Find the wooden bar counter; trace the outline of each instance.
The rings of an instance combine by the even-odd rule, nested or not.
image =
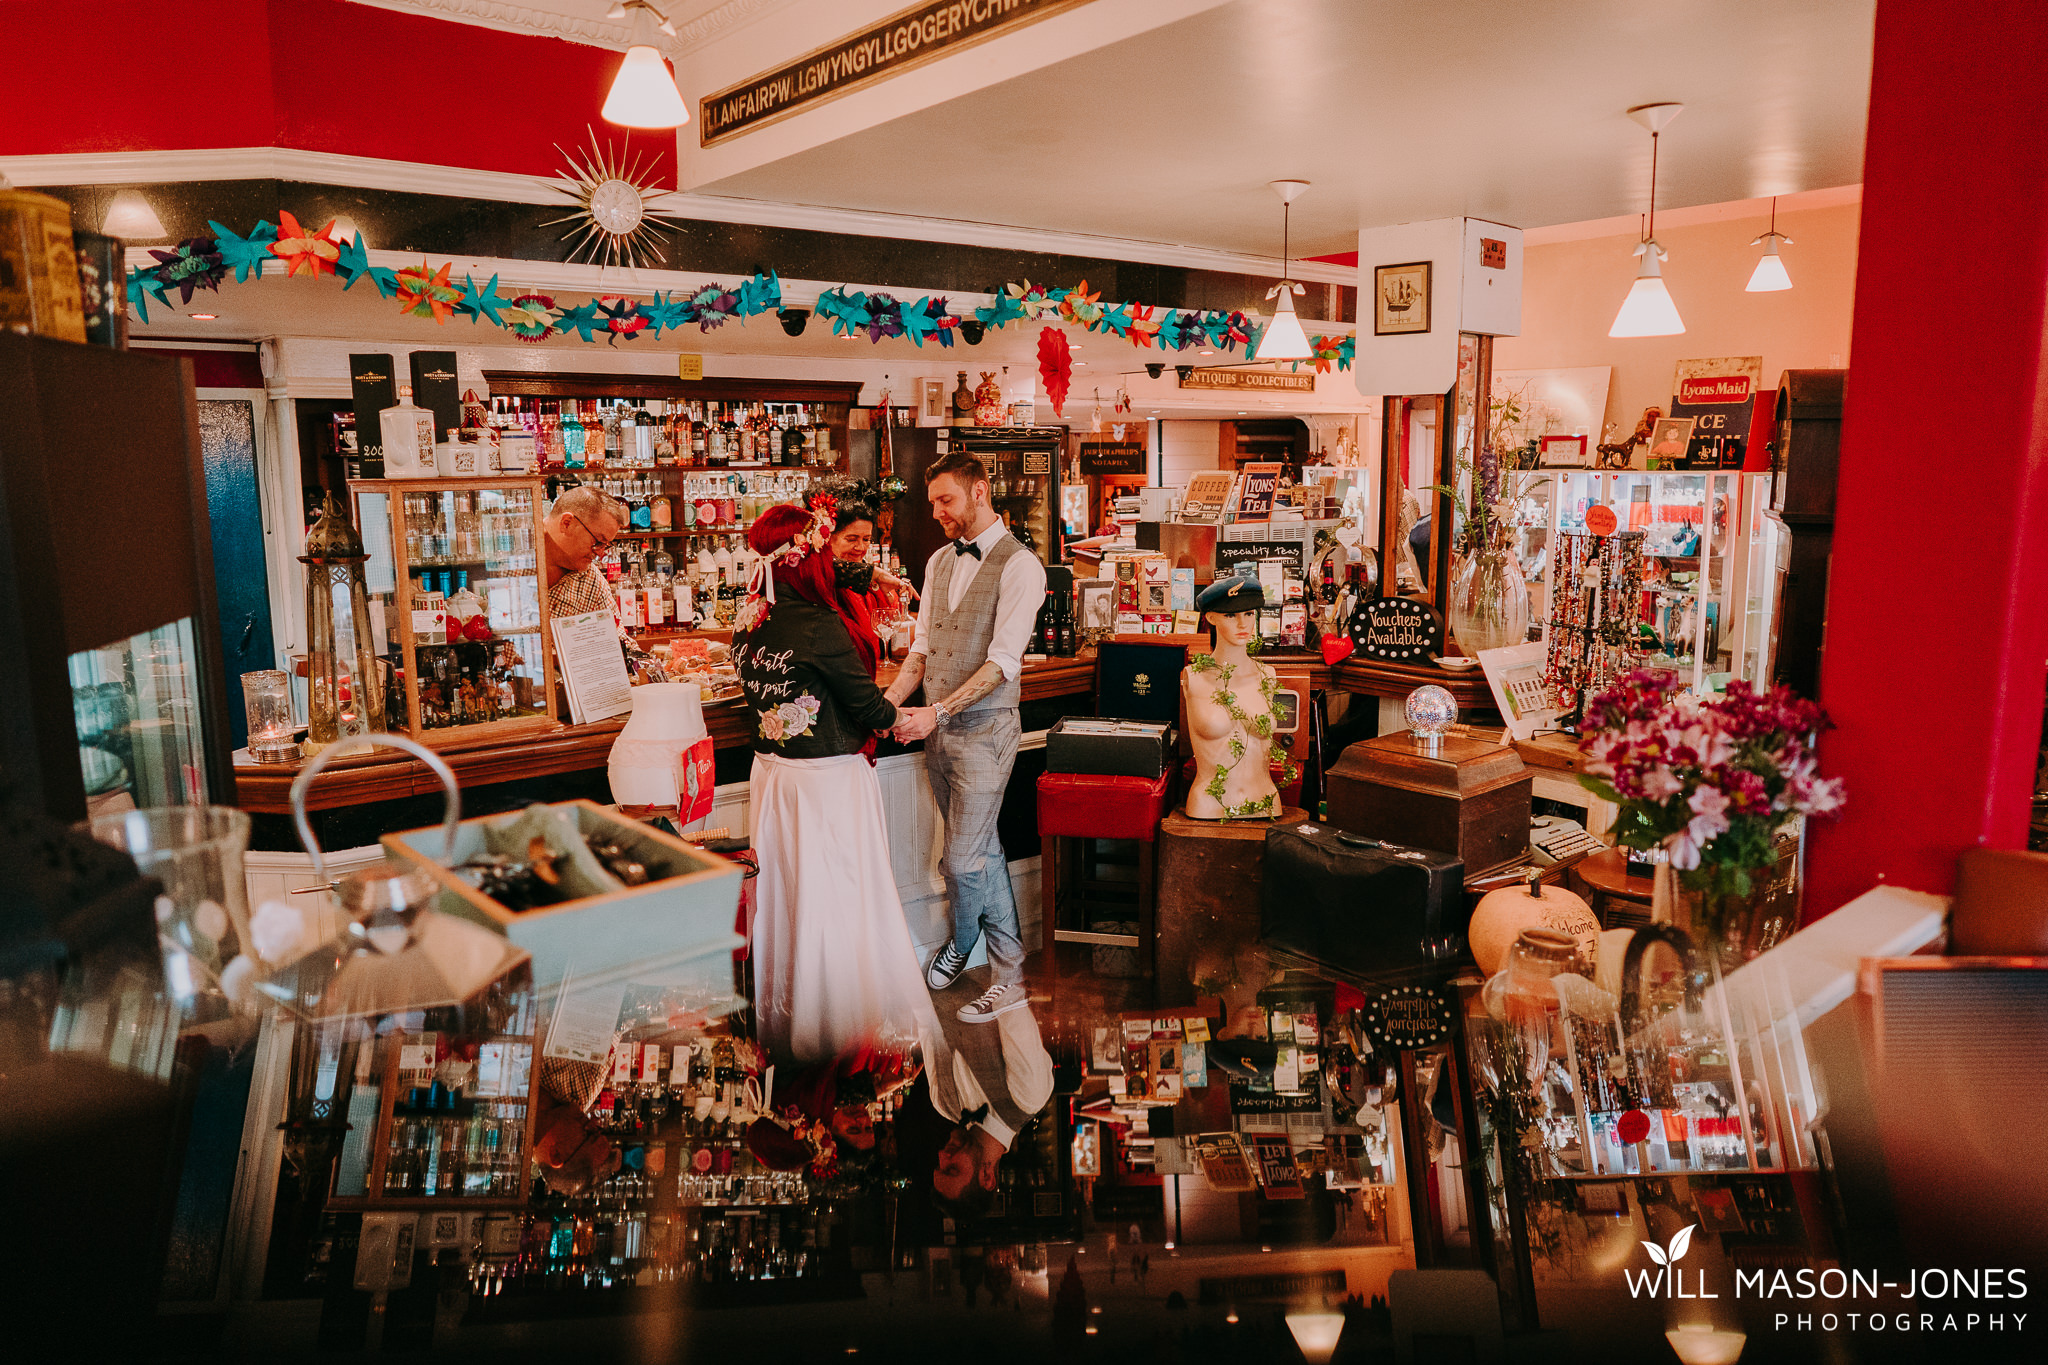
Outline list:
[[[534,738],[439,750],[463,789],[602,768],[626,716],[585,724],[563,724]],[[334,760],[314,779],[308,809],[327,810],[439,793],[440,782],[424,764],[402,751],[387,748],[368,755]],[[238,807],[256,814],[289,814],[290,789],[299,772],[299,764],[255,764],[238,751],[235,770]],[[1094,689],[1094,659],[1089,657],[1026,664],[1021,681],[1022,697],[1026,702],[1089,694]],[[753,713],[736,700],[704,706],[705,723],[717,749],[750,747],[753,735]],[[894,678],[895,665],[884,664],[880,676],[885,685]]]

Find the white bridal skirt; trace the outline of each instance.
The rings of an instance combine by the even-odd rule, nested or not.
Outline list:
[[[889,856],[880,787],[873,767],[859,754],[811,760],[756,754],[750,787],[751,843],[758,859],[752,953],[759,1038],[773,1057],[808,1062],[828,1059],[858,1045],[883,1042],[901,1046],[936,1035],[938,1023],[897,892]]]

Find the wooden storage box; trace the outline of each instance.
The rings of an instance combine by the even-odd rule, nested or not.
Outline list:
[[[623,980],[694,983],[702,976],[705,990],[731,995],[730,953],[745,943],[734,927],[743,874],[741,866],[585,799],[554,806],[574,809],[580,834],[602,831],[631,850],[657,880],[617,892],[519,912],[475,889],[439,862],[444,843],[441,826],[384,835],[381,842],[394,864],[427,869],[443,888],[436,909],[492,927],[532,954],[536,989],[551,995],[566,971],[573,971],[578,986]],[[460,864],[485,849],[484,826],[518,818],[516,812],[464,820],[458,828],[453,861]]]
[[[1459,735],[1445,735],[1436,753],[1426,753],[1407,731],[1351,744],[1328,773],[1328,821],[1337,828],[1398,844],[1455,854],[1464,862],[1467,881],[1527,854],[1533,777],[1514,747]]]

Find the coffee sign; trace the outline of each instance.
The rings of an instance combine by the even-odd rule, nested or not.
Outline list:
[[[1444,639],[1441,619],[1430,605],[1408,598],[1363,599],[1354,610],[1347,630],[1361,656],[1386,662],[1424,665],[1441,653]]]
[[[1420,1048],[1444,1041],[1450,1036],[1453,1023],[1453,1004],[1443,989],[1424,985],[1404,985],[1368,990],[1362,1016],[1365,1029],[1375,1047],[1393,1050]]]

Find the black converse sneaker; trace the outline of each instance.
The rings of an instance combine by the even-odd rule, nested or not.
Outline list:
[[[1021,983],[993,985],[978,998],[958,1010],[956,1017],[963,1022],[989,1022],[1010,1011],[1027,1007],[1029,1002],[1028,992]]]
[[[968,956],[958,951],[950,940],[935,956],[929,966],[926,975],[929,988],[935,991],[942,991],[951,987],[965,970],[968,964]]]

